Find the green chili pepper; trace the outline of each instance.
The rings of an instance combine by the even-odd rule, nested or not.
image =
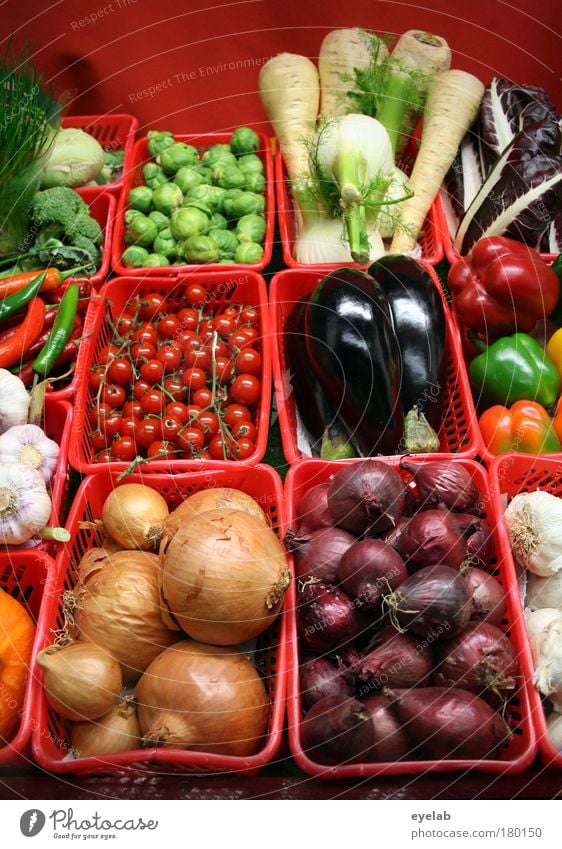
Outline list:
[[[25,306],[31,299],[37,295],[46,277],[46,273],[44,272],[31,280],[28,284],[18,291],[6,297],[0,301],[0,321],[4,320]]]
[[[51,332],[44,346],[32,364],[33,371],[46,378],[71,334],[77,310],[79,297],[79,285],[71,284],[64,294],[60,302]]]

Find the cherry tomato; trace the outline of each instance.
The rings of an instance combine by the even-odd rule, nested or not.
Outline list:
[[[231,395],[233,400],[238,403],[250,406],[254,405],[259,401],[261,394],[261,383],[254,375],[248,374],[239,374],[233,382],[230,388]]]
[[[122,421],[122,415],[114,410],[113,409],[112,413],[104,417],[100,422],[100,429],[107,439],[107,442],[120,432]]]
[[[243,421],[239,421],[234,424],[231,429],[232,436],[237,440],[240,438],[247,438],[255,443],[257,434],[257,428],[253,422],[244,420]]]
[[[234,318],[238,321],[240,310],[236,305],[232,304],[223,309],[224,314]]]
[[[194,403],[198,405],[202,408],[208,407],[212,401],[212,390],[205,386],[200,389],[196,390],[192,395],[192,399]]]
[[[199,332],[202,339],[206,341],[212,339],[213,329],[212,323],[212,319],[208,318],[204,318],[200,323],[199,328]]]
[[[187,425],[178,432],[176,439],[176,444],[182,449],[187,452],[192,452],[202,448],[205,442],[204,434],[202,430],[192,425]]]
[[[180,323],[177,317],[173,315],[166,315],[159,320],[157,325],[158,335],[161,339],[170,339],[174,337],[180,328]]]
[[[123,416],[122,419],[120,429],[120,434],[125,437],[125,435],[134,437],[136,432],[136,427],[139,421],[139,418],[132,416]]]
[[[165,416],[174,419],[183,425],[187,423],[189,419],[189,409],[187,405],[178,401],[173,401],[168,403],[165,409]]]
[[[230,379],[232,372],[232,362],[230,358],[222,357],[216,357],[215,364],[217,380],[221,383],[226,383]]]
[[[258,310],[253,307],[247,307],[242,310],[240,316],[240,322],[244,324],[256,325],[259,321],[259,317]]]
[[[114,383],[125,386],[130,384],[134,377],[133,367],[130,361],[124,357],[115,357],[109,366],[108,371],[108,378]]]
[[[201,411],[197,417],[197,425],[202,428],[205,435],[206,441],[208,441],[218,433],[219,429],[219,420],[217,415],[211,411]]]
[[[170,375],[165,378],[163,386],[165,391],[176,401],[183,401],[187,395],[187,391],[180,377],[176,375]]]
[[[146,360],[140,367],[140,374],[142,379],[151,383],[152,384],[161,382],[164,372],[164,363],[159,359],[154,359]]]
[[[181,361],[181,355],[180,350],[176,347],[168,344],[164,344],[159,347],[156,353],[156,358],[164,365],[164,372],[168,373],[174,371],[180,367]]]
[[[137,419],[141,419],[143,417],[143,413],[141,405],[139,401],[130,401],[125,404],[123,408],[122,413],[123,418],[133,417]]]
[[[95,392],[97,392],[101,384],[105,378],[105,366],[97,366],[90,370],[88,377],[88,384],[91,389]]]
[[[204,460],[211,460],[212,458],[209,450],[207,446],[205,446],[199,450],[196,455],[197,459]]]
[[[187,287],[185,295],[188,302],[194,306],[197,306],[207,298],[207,291],[201,284],[192,283]]]
[[[198,311],[191,307],[187,307],[179,310],[177,316],[182,330],[194,330],[197,328],[199,320]]]
[[[144,320],[154,320],[159,314],[165,310],[166,306],[166,300],[161,294],[154,292],[142,295],[139,307],[139,317]]]
[[[122,313],[117,319],[116,324],[116,328],[119,335],[121,339],[127,338],[132,331],[134,327],[134,316],[127,313]]]
[[[167,402],[166,397],[162,391],[156,388],[150,388],[142,397],[141,402],[141,406],[145,414],[157,415],[161,415],[165,408]]]
[[[195,404],[191,403],[186,405],[187,415],[187,424],[195,424],[198,417],[201,412],[201,407]]]
[[[205,386],[207,375],[201,368],[194,367],[196,368],[188,368],[183,371],[182,378],[184,385],[188,388],[191,393]]]
[[[99,365],[107,365],[118,353],[118,348],[114,345],[110,344],[103,347],[97,356],[96,360]]]
[[[155,346],[158,340],[158,335],[152,323],[148,322],[143,322],[139,327],[132,335],[132,341],[136,343],[147,342]]]
[[[225,386],[218,385],[215,390],[215,395],[216,403],[225,406],[231,402],[229,388]]]
[[[224,420],[227,426],[231,428],[237,423],[241,421],[251,421],[251,414],[249,409],[245,406],[241,404],[231,404],[226,407],[224,414]]]
[[[161,439],[161,424],[159,420],[155,418],[145,418],[137,423],[135,435],[136,443],[141,447],[146,448],[154,441]]]
[[[110,440],[101,430],[97,429],[90,434],[90,440],[94,451],[98,452],[102,450],[108,446]]]
[[[153,384],[143,379],[138,379],[140,380],[135,381],[133,388],[133,395],[136,401],[140,402],[146,392],[153,388]],[[142,405],[141,408],[142,411]]]
[[[255,348],[246,347],[238,352],[235,358],[235,368],[240,373],[245,373],[255,375],[259,375],[261,371],[261,355]]]
[[[98,419],[101,421],[105,417],[111,414],[113,414],[114,410],[109,404],[105,403],[98,403],[97,409]]]
[[[130,355],[133,362],[137,363],[146,360],[154,359],[156,355],[156,348],[152,343],[145,341],[139,342],[132,345],[130,351]]]
[[[226,339],[233,333],[236,328],[236,320],[232,317],[223,313],[216,316],[212,321],[213,330]]]
[[[108,404],[114,409],[122,407],[126,399],[126,394],[123,387],[113,384],[107,384],[102,388],[101,395],[101,401]]]
[[[199,340],[198,334],[194,330],[190,329],[184,330],[179,330],[174,340],[174,344],[176,345],[183,351],[187,348],[190,342],[194,339]]]
[[[175,442],[177,435],[184,425],[177,420],[171,417],[162,418],[161,429],[162,437],[166,440],[173,442]]]
[[[223,339],[217,338],[214,345],[215,356],[221,356],[226,357],[230,355],[230,352],[227,344]],[[208,349],[212,354],[213,344],[212,342],[207,344]]]
[[[220,432],[209,441],[208,448],[211,458],[215,460],[221,460],[225,459],[225,451],[228,458],[229,450],[233,444],[230,439],[225,442]]]
[[[189,368],[197,367],[206,371],[210,371],[211,363],[211,354],[208,348],[201,346],[197,349],[192,347],[184,352],[184,359],[186,367]]]
[[[136,447],[135,440],[129,436],[120,436],[111,443],[111,453],[113,459],[121,461],[130,461],[134,459],[136,455]]]
[[[95,462],[99,463],[103,463],[110,462],[114,459],[110,447],[100,451],[95,457]]]
[[[174,446],[172,443],[162,440],[158,440],[153,442],[149,445],[146,453],[148,458],[153,458],[158,455],[160,456],[164,454],[171,454],[174,450]]]
[[[236,440],[231,453],[237,460],[247,460],[255,451],[256,447],[254,442],[250,439],[246,437],[241,437]]]
[[[228,344],[231,350],[237,351],[250,346],[254,340],[247,337],[246,330],[250,329],[252,328],[242,328],[235,331],[228,339]]]

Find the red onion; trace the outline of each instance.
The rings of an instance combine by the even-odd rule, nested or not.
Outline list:
[[[508,638],[499,628],[484,622],[477,622],[468,624],[461,634],[436,646],[435,655],[437,661],[434,673],[434,683],[439,686],[458,687],[478,694],[487,689],[500,693],[515,688],[518,671],[515,655]]]
[[[502,718],[482,699],[472,693],[456,688],[433,687],[391,691],[386,694],[392,699],[392,709],[413,741],[423,748],[423,753],[431,759],[451,758],[476,760],[488,757],[508,738],[509,732]]]
[[[417,501],[415,492],[411,485],[407,485],[404,491],[405,495],[405,499],[404,506],[402,511],[402,515],[406,517],[412,515],[416,512],[417,508]]]
[[[374,743],[370,753],[369,761],[386,762],[393,762],[402,760],[408,757],[412,744],[406,732],[393,713],[388,698],[379,694],[370,697],[363,702],[369,712],[374,731]]]
[[[393,548],[378,540],[369,539],[355,542],[344,554],[340,561],[337,572],[337,577],[343,589],[350,597],[358,602],[364,610],[374,610],[380,602],[383,594],[399,586],[407,577],[407,571],[401,557]]]
[[[309,707],[321,699],[334,696],[344,698],[353,696],[354,689],[352,684],[334,662],[326,658],[316,657],[303,662],[300,673],[301,695],[305,704]]]
[[[453,514],[447,511],[435,510],[426,510],[410,518],[407,528],[400,538],[397,544],[397,549],[406,562],[408,572],[412,573],[424,567],[441,564],[457,570],[466,558],[467,544],[461,531],[456,524]]]
[[[384,601],[389,610],[391,620],[398,629],[406,629],[432,640],[449,639],[459,633],[469,621],[472,609],[471,595],[467,585],[460,573],[446,566],[434,565],[417,571],[406,580],[391,594],[384,597]]]
[[[297,615],[298,633],[307,646],[317,652],[332,651],[355,638],[361,629],[362,622],[352,601],[344,592],[326,582],[311,582],[304,585],[299,595]]]
[[[301,722],[302,744],[305,752],[311,760],[326,764],[351,763],[368,761],[375,738],[373,726],[368,709],[360,702],[353,698],[343,699],[336,697],[329,697],[316,702]]]
[[[403,516],[397,519],[395,526],[389,529],[382,534],[379,539],[399,551],[402,538],[407,529],[410,518],[409,516]]]
[[[421,684],[430,675],[433,665],[432,652],[430,646],[412,635],[399,633],[391,626],[387,626],[375,639],[375,648],[361,658],[351,671],[357,683],[362,686],[357,695],[361,697],[378,688],[388,686],[392,687],[407,688]]]
[[[492,575],[478,568],[470,568],[462,574],[472,594],[473,607],[471,616],[471,620],[485,621],[493,625],[499,626],[504,619],[506,605],[504,592],[500,584]]]
[[[373,535],[395,525],[396,521],[401,514],[405,499],[404,485],[398,472],[388,464],[377,460],[365,460],[347,465],[335,474],[329,489],[328,498],[329,509],[336,523],[352,533]]]
[[[480,496],[469,472],[461,465],[453,461],[430,461],[419,463],[402,460],[400,464],[401,468],[409,472],[413,477],[417,487],[419,500],[422,508],[435,507],[442,503],[450,510],[461,513],[470,512],[478,503]]]
[[[329,483],[323,483],[314,486],[305,493],[301,500],[298,512],[298,522],[299,534],[308,534],[315,530],[331,527],[335,524],[331,515],[328,504],[328,497]]]
[[[488,525],[483,519],[467,514],[455,514],[454,517],[460,530],[464,533],[467,540],[467,558],[472,566],[479,568],[487,569],[493,556],[493,542],[490,529]]]
[[[339,528],[332,527],[316,530],[311,533],[308,539],[299,543],[295,540],[289,543],[288,547],[294,546],[295,571],[297,578],[304,579],[308,577],[314,577],[332,583],[336,582],[336,574],[341,558],[350,547],[355,543],[356,539],[345,531]]]

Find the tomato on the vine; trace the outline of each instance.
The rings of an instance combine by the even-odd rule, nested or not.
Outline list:
[[[110,344],[103,347],[98,354],[96,359],[98,364],[105,366],[113,359],[117,356],[119,349],[114,344]]]
[[[258,310],[253,307],[245,307],[240,314],[240,324],[246,324],[255,325],[259,322],[259,317]]]
[[[133,362],[137,363],[146,360],[154,359],[156,354],[156,349],[154,345],[146,340],[132,345],[130,351],[130,355]]]
[[[133,343],[139,343],[146,342],[154,346],[157,344],[158,338],[156,330],[150,322],[143,322],[138,329],[134,331],[131,338]]]
[[[174,419],[182,424],[186,424],[189,418],[189,409],[187,405],[178,401],[173,401],[168,403],[165,409],[165,414],[166,416]]]
[[[197,367],[191,367],[193,368],[188,368],[183,371],[182,378],[184,385],[188,388],[191,393],[205,386],[207,378],[205,371]]]
[[[204,434],[202,430],[192,425],[185,425],[178,433],[176,439],[176,443],[179,447],[188,452],[192,452],[202,448],[205,442]]]
[[[116,319],[116,328],[119,335],[122,339],[126,338],[132,331],[134,327],[134,316],[127,313],[123,313]]]
[[[109,415],[113,414],[114,410],[108,403],[100,402],[97,407],[97,414],[100,421],[105,417]]]
[[[138,422],[135,433],[135,438],[138,445],[146,449],[153,441],[161,439],[162,434],[160,421],[159,419],[147,417]]]
[[[231,429],[237,422],[244,421],[251,421],[251,414],[249,409],[245,405],[233,403],[227,406],[224,412],[224,420],[227,426]]]
[[[253,374],[239,374],[233,382],[230,388],[231,396],[234,401],[244,405],[253,406],[259,401],[261,394],[261,383]]]
[[[101,365],[97,366],[90,370],[88,377],[88,384],[92,391],[97,392],[101,384],[105,379],[106,367]]]
[[[200,412],[197,417],[197,423],[204,431],[207,442],[211,438],[216,435],[219,430],[219,419],[215,412],[208,410]]]
[[[112,458],[121,461],[130,461],[134,459],[136,455],[136,444],[134,439],[129,436],[119,436],[111,443],[111,450]]]
[[[146,392],[144,394],[141,399],[141,407],[145,414],[156,415],[161,415],[165,408],[167,401],[165,394],[159,389],[153,387]]]
[[[218,433],[209,441],[208,448],[211,458],[215,460],[223,460],[225,457],[225,453],[228,458],[230,450],[233,446],[233,442],[228,439],[225,441],[221,433]]]
[[[216,377],[220,383],[226,383],[230,378],[232,374],[232,363],[231,359],[224,357],[216,357],[215,362]]]
[[[110,462],[114,459],[112,456],[111,448],[106,448],[95,455],[95,462],[100,463]]]
[[[247,438],[255,442],[257,435],[257,429],[254,423],[250,421],[243,420],[235,423],[231,428],[231,432],[233,437],[238,440],[240,438]]]
[[[259,375],[261,371],[261,355],[255,348],[247,347],[239,351],[236,355],[234,363],[237,372],[255,375]]]
[[[111,361],[108,370],[108,378],[114,383],[125,386],[130,384],[133,379],[134,375],[133,367],[130,361],[124,357],[117,357]]]
[[[153,384],[143,379],[140,379],[134,382],[133,389],[133,394],[135,399],[140,402],[146,392],[153,388]]]
[[[184,361],[187,368],[199,368],[205,371],[210,371],[211,363],[211,354],[209,349],[202,346],[198,348],[190,348],[184,352]]]
[[[114,437],[120,431],[122,423],[122,415],[114,409],[112,413],[106,416],[102,419],[100,419],[100,429],[106,437],[108,441]]]
[[[102,388],[100,397],[103,402],[108,404],[113,408],[121,408],[125,402],[126,398],[126,393],[122,386],[114,384],[107,384]]]
[[[164,440],[156,440],[149,445],[146,453],[148,458],[151,459],[157,456],[162,456],[163,454],[170,455],[174,450],[174,445]]]
[[[247,460],[255,451],[256,447],[254,442],[250,439],[246,437],[241,437],[236,440],[231,452],[237,460]]]
[[[130,401],[125,404],[123,408],[122,413],[123,418],[133,417],[137,419],[141,419],[143,417],[143,413],[140,401]]]
[[[223,313],[216,316],[212,321],[212,329],[225,339],[233,333],[237,326],[235,318]]]
[[[132,416],[123,416],[122,419],[120,429],[120,433],[123,437],[125,435],[134,437],[136,432],[136,428],[139,422],[139,418]]]
[[[164,363],[159,359],[155,359],[148,360],[142,364],[139,371],[142,379],[152,384],[161,382],[164,372]]]
[[[181,329],[184,331],[192,331],[197,328],[199,320],[199,313],[192,307],[186,307],[179,310],[177,314]]]
[[[199,340],[198,334],[194,330],[190,329],[180,330],[177,334],[174,339],[174,344],[180,348],[183,352],[190,344],[194,340]]]
[[[163,387],[166,393],[173,398],[174,401],[182,401],[186,398],[187,390],[181,378],[177,375],[169,375],[164,379]]]
[[[182,358],[180,350],[175,346],[168,344],[161,344],[156,353],[156,359],[160,361],[163,364],[165,373],[169,373],[175,371],[180,367]]]
[[[95,452],[99,452],[108,446],[110,439],[99,429],[98,429],[90,433],[90,438],[92,446]]]
[[[139,307],[139,317],[144,320],[152,321],[161,313],[165,311],[166,305],[166,300],[164,296],[156,292],[152,292],[142,296]]]
[[[229,337],[228,342],[229,348],[234,351],[242,349],[251,345],[254,340],[253,339],[249,339],[245,331],[245,327],[237,330]]]
[[[192,398],[193,402],[203,408],[207,407],[211,404],[212,400],[212,393],[211,389],[205,386],[197,390],[192,394]]]
[[[163,439],[175,442],[178,434],[184,425],[179,421],[169,416],[161,420],[161,431]]]
[[[194,306],[199,306],[207,298],[207,291],[204,286],[196,283],[192,283],[187,287],[185,295],[188,302]]]
[[[180,329],[180,322],[175,315],[168,314],[163,316],[158,322],[157,326],[158,336],[162,339],[172,339]]]

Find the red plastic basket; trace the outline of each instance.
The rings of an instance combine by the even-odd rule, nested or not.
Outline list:
[[[301,268],[313,267],[326,270],[337,268],[342,264],[332,263],[318,264],[314,266],[307,266],[300,263],[294,258],[293,252],[297,234],[297,228],[294,202],[289,191],[287,174],[284,161],[279,147],[277,147],[275,158],[275,179],[278,217],[284,264],[291,268]],[[424,226],[423,236],[420,241],[423,259],[433,265],[437,264],[443,257],[443,248],[439,232],[440,222],[432,204]],[[351,266],[365,268],[357,263],[347,263]]]
[[[283,335],[287,320],[300,298],[311,293],[325,273],[319,268],[309,269],[301,268],[278,272],[273,278],[270,289],[271,322],[274,335],[273,346],[273,369],[276,401],[284,453],[289,464],[304,458],[297,445],[297,425],[295,405],[287,377],[289,373],[286,362]],[[474,457],[480,452],[480,433],[475,415],[471,392],[463,360],[459,337],[434,269],[426,262],[421,262],[426,271],[430,274],[443,300],[447,322],[448,346],[447,391],[444,407],[445,413],[440,431],[440,452],[432,457],[454,454],[460,457]]]
[[[510,453],[494,459],[490,471],[491,491],[493,495],[495,514],[501,517],[505,509],[504,498],[510,499],[519,492],[530,492],[539,489],[546,491],[558,497],[562,497],[562,463],[553,457],[525,455]],[[521,629],[525,656],[525,662],[528,669],[530,706],[541,757],[545,765],[562,768],[562,753],[553,746],[548,735],[545,716],[540,695],[532,683],[532,674],[534,670],[534,663],[525,625],[521,602],[517,593],[515,593],[519,602],[522,625]],[[515,574],[515,568],[508,535],[504,523],[500,523],[499,534],[503,557]]]
[[[127,208],[128,193],[133,188],[143,184],[142,169],[143,165],[152,160],[147,147],[147,138],[138,139],[134,147],[130,169],[127,174],[118,206],[112,251],[112,267],[121,276],[136,276],[143,273],[162,276],[184,275],[203,270],[214,271],[249,269],[260,271],[268,265],[272,256],[274,232],[275,206],[274,174],[273,161],[269,139],[265,135],[258,133],[260,140],[260,149],[257,153],[263,161],[266,184],[265,198],[266,202],[266,231],[263,245],[264,253],[259,263],[249,264],[226,264],[216,263],[176,265],[140,269],[127,267],[122,264],[121,257],[126,247],[124,214]],[[214,144],[230,142],[231,133],[190,134],[174,134],[176,141],[185,142],[200,148],[206,148]]]
[[[515,572],[510,558],[505,556],[505,548],[498,527],[501,523],[492,499],[485,468],[473,460],[450,460],[469,471],[482,496],[483,512],[492,527],[497,558],[490,564],[490,568],[504,588],[506,599],[506,616],[501,627],[508,634],[520,663],[520,669],[524,680],[508,704],[505,716],[512,732],[509,744],[496,758],[477,761],[462,759],[400,761],[392,763],[364,763],[327,766],[314,762],[303,749],[301,734],[301,707],[299,673],[299,649],[296,618],[296,588],[292,581],[287,602],[289,613],[289,657],[293,660],[288,669],[288,699],[289,745],[296,763],[307,774],[326,779],[367,778],[379,775],[395,775],[433,772],[477,770],[490,773],[508,774],[523,771],[534,759],[537,746],[531,715],[531,709],[527,684],[529,675],[528,657],[521,610],[517,595]],[[340,463],[305,460],[291,467],[285,482],[288,526],[294,524],[302,497],[312,486],[326,482],[341,467]],[[384,461],[396,466],[399,460],[392,458]],[[409,476],[402,472],[403,480],[409,480]]]
[[[110,193],[105,192],[94,197],[84,197],[90,208],[90,215],[97,220],[101,227],[104,233],[103,242],[101,246],[102,252],[101,266],[96,273],[90,276],[90,280],[93,285],[99,288],[109,274],[113,228],[115,218],[116,202],[115,197]]]
[[[5,552],[0,553],[0,587],[22,603],[36,624],[36,633],[32,649],[30,669],[35,669],[35,659],[38,651],[45,645],[47,628],[46,621],[47,612],[55,581],[55,566],[53,560],[43,552],[29,550]],[[33,724],[32,717],[36,713],[35,706],[37,691],[35,676],[29,673],[22,707],[20,725],[15,737],[6,745],[0,744],[0,767],[11,766],[30,766],[30,742]]]
[[[121,177],[109,184],[78,188],[78,192],[87,199],[108,192],[117,195],[122,189],[130,165],[136,131],[139,125],[138,119],[131,114],[117,114],[77,116],[71,115],[63,118],[62,125],[63,129],[72,128],[84,130],[96,139],[106,152],[111,152],[122,148],[124,152],[123,173]]]
[[[285,701],[287,654],[287,611],[286,604],[279,618],[258,641],[259,664],[264,671],[271,707],[268,731],[260,751],[249,757],[225,756],[195,751],[154,748],[125,752],[110,756],[64,759],[68,751],[69,723],[49,709],[41,687],[37,701],[32,746],[34,756],[40,766],[51,772],[92,773],[125,773],[131,770],[145,772],[177,770],[186,773],[211,773],[234,772],[246,775],[257,774],[262,767],[273,759],[281,742]],[[162,494],[172,509],[194,492],[219,486],[237,488],[252,496],[269,516],[274,530],[282,537],[285,528],[284,499],[281,481],[276,472],[267,466],[247,467],[225,464],[221,467],[171,477],[164,475],[133,475],[127,478],[127,483],[145,483]],[[60,594],[74,585],[77,566],[85,550],[99,543],[93,530],[80,528],[80,524],[100,517],[105,498],[117,485],[117,476],[105,470],[99,474],[85,479],[78,490],[66,526],[72,537],[57,556],[57,579],[46,616],[46,626],[52,630],[63,626]]]
[[[256,419],[257,431],[256,450],[245,460],[232,462],[256,465],[263,457],[267,447],[271,394],[271,334],[265,282],[261,276],[250,270],[237,269],[237,271],[222,271],[211,274],[199,272],[172,280],[160,277],[115,278],[106,284],[100,294],[100,304],[94,318],[86,353],[80,364],[79,388],[75,403],[75,414],[73,430],[77,437],[71,441],[69,459],[72,467],[85,474],[99,473],[101,465],[94,462],[94,453],[89,434],[96,429],[94,395],[88,384],[88,372],[102,347],[111,342],[113,334],[109,319],[114,321],[132,296],[148,292],[159,292],[165,296],[173,309],[173,298],[179,298],[191,283],[199,283],[207,289],[210,309],[219,309],[231,302],[257,307],[258,311],[262,360],[261,375],[262,393]],[[194,467],[222,465],[221,461],[181,460],[167,461],[163,459],[139,466],[142,471],[167,472],[185,471]],[[124,462],[111,462],[102,465],[112,471],[124,471],[130,463]]]

